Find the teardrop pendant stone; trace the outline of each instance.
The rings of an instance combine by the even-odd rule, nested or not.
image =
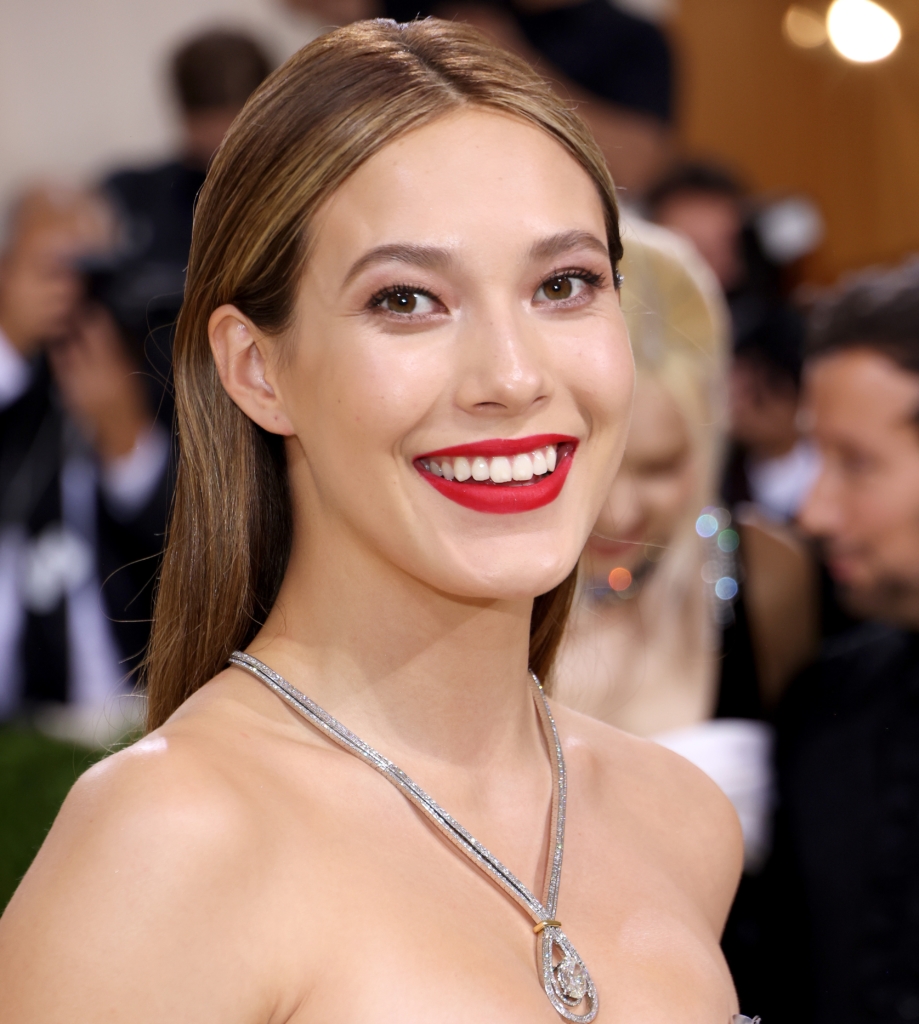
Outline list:
[[[588,976],[582,964],[573,957],[567,954],[555,969],[555,975],[558,986],[562,993],[573,1002],[580,1002],[588,992]]]

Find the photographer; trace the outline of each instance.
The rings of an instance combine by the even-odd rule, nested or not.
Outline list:
[[[167,468],[170,443],[164,429],[155,426],[145,387],[109,313],[86,300],[80,260],[109,243],[105,208],[96,198],[64,189],[36,187],[23,194],[10,208],[0,249],[0,719],[26,713],[37,706],[67,704],[96,716],[112,695],[124,691],[131,666],[145,646],[151,584],[163,532],[170,485]]]
[[[137,359],[151,371],[148,382],[151,386],[151,399],[160,422],[171,427],[172,405],[170,386],[172,329],[181,304],[190,245],[195,201],[211,159],[230,125],[250,95],[272,69],[271,60],[256,41],[244,33],[212,29],[185,42],[170,59],[170,83],[180,109],[181,147],[178,155],[164,163],[144,168],[123,169],[110,174],[102,188],[118,214],[122,233],[121,247],[106,273],[97,274],[96,293],[114,315],[135,350]]]

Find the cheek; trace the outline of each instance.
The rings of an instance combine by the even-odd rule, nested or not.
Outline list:
[[[852,517],[858,525],[863,541],[880,550],[887,550],[893,558],[910,557],[915,560],[919,551],[919,464],[908,468],[897,467],[888,471],[871,485],[860,488],[852,501]]]
[[[557,361],[557,377],[564,382],[581,405],[592,430],[615,429],[618,438],[624,444],[627,422],[630,415],[634,388],[634,365],[628,336],[623,323],[614,325],[612,331],[607,323],[598,324],[595,329],[560,349],[563,358]]]
[[[693,491],[692,480],[687,473],[679,476],[669,477],[658,482],[653,489],[652,507],[659,522],[670,529],[674,528],[686,513]]]
[[[318,441],[324,449],[366,467],[375,457],[396,452],[401,441],[436,402],[444,387],[444,362],[436,358],[436,346],[413,344],[410,338],[377,338],[369,342],[344,342],[338,346],[333,339],[322,354],[302,373],[305,379],[313,382],[309,389],[313,400],[303,403],[308,421],[303,436]],[[315,448],[310,439],[304,447]]]
[[[645,481],[638,485],[638,489],[645,519],[648,538],[656,543],[668,544],[677,527],[685,515],[692,496],[691,481],[687,481],[685,475],[674,474]]]

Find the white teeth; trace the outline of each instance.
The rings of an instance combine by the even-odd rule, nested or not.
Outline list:
[[[505,457],[496,457],[491,460],[490,471],[490,478],[495,483],[506,483],[512,481],[512,474],[510,460]]]
[[[516,481],[526,481],[532,479],[534,472],[533,459],[528,455],[524,454],[520,454],[514,457],[512,468],[512,479]]]
[[[478,482],[490,481],[497,484],[504,484],[512,481],[525,482],[554,471],[557,463],[557,451],[555,446],[548,446],[529,453],[521,453],[510,458],[499,456],[489,459],[479,456],[472,459],[462,456],[450,458],[420,460],[421,467],[435,475],[450,481],[465,482],[471,478]]]
[[[490,468],[487,460],[480,456],[475,457],[471,465],[471,474],[473,479],[480,482],[490,479]]]

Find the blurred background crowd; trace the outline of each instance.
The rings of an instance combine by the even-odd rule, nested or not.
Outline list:
[[[440,16],[467,20],[541,69],[590,122],[618,185],[624,218],[623,302],[638,368],[634,417],[622,468],[581,561],[579,591],[554,684],[558,700],[678,751],[708,773],[735,803],[745,834],[745,872],[723,941],[744,1008],[775,1024],[919,1020],[919,266],[919,8],[914,1],[660,0],[136,0],[131,4],[12,0],[0,12],[0,905],[6,902],[78,771],[140,728],[142,698],[136,691],[175,472],[170,333],[182,300],[195,200],[223,134],[254,89],[292,52],[331,26],[366,17]]]

